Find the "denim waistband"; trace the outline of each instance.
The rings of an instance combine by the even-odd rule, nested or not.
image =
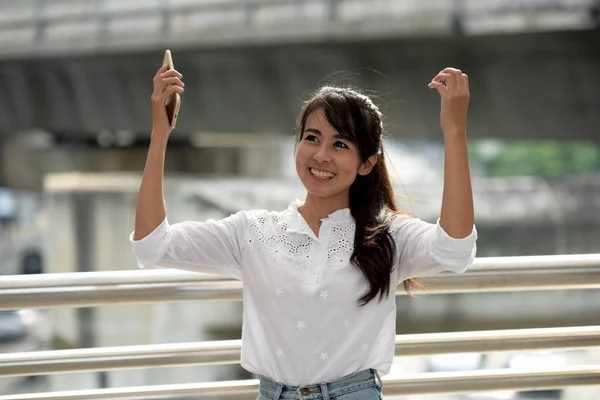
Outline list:
[[[329,400],[331,398],[371,387],[382,388],[382,382],[377,371],[373,369],[369,369],[345,376],[337,380],[325,383],[308,385],[295,386],[278,383],[268,378],[261,376],[259,386],[259,392],[268,397],[275,399]]]

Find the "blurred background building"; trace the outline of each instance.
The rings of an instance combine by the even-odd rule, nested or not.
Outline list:
[[[386,116],[387,152],[402,205],[425,220],[435,221],[441,204],[443,143],[439,123],[439,96],[426,85],[444,66],[457,66],[469,75],[472,95],[468,131],[479,241],[479,257],[600,252],[600,1],[588,0],[4,0],[0,3],[0,272],[5,275],[131,269],[136,267],[126,238],[133,228],[134,208],[151,129],[150,92],[165,49],[172,49],[176,69],[183,73],[186,86],[178,125],[171,138],[167,161],[167,201],[171,220],[219,218],[244,208],[284,209],[292,198],[304,196],[293,162],[295,116],[311,91],[324,84],[355,85],[373,96]],[[241,304],[237,302],[193,303],[0,313],[0,345],[5,352],[26,348],[75,348],[240,338]],[[408,333],[600,324],[600,296],[587,290],[398,298],[398,333]],[[56,390],[249,378],[238,365],[128,371],[55,376],[48,380],[7,381],[0,385],[0,394],[49,388]],[[400,358],[394,373],[487,368],[600,360],[597,349],[576,352],[534,353]],[[540,395],[555,399],[598,399],[600,387],[570,389]],[[513,399],[516,393],[496,393],[479,399]]]

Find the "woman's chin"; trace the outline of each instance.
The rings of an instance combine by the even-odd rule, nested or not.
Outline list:
[[[328,197],[331,195],[331,191],[326,188],[315,187],[315,185],[313,184],[307,184],[303,182],[303,186],[305,187],[307,194],[308,194],[314,197]]]
[[[343,194],[344,193],[343,189],[342,191],[338,190],[334,190],[334,188],[315,188],[313,185],[312,187],[309,185],[305,185],[308,194],[313,197],[320,198],[331,198],[339,196]]]
[[[339,186],[334,184],[336,182],[319,181],[312,178],[312,176],[305,176],[301,181],[306,190],[309,195],[320,198],[326,198],[338,196],[345,192],[346,194],[349,190],[340,189]]]

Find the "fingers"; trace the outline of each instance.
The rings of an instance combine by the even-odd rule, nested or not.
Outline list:
[[[167,71],[157,74],[157,75],[154,79],[155,86],[159,86],[166,80],[173,78],[181,79],[184,76],[175,70],[167,70]]]
[[[439,82],[432,82],[427,86],[430,88],[435,88],[441,95],[446,89],[446,88],[443,83]]]
[[[168,96],[174,93],[182,93],[184,92],[184,88],[179,86],[173,85],[166,88],[165,92]]]
[[[158,105],[164,105],[169,97],[175,93],[179,93],[180,94],[184,92],[184,88],[180,86],[176,85],[172,85],[167,87],[163,91],[159,93],[153,92],[151,99],[152,103]]]
[[[167,64],[159,69],[153,80],[154,84],[154,88],[151,98],[152,96],[153,101],[164,102],[172,93],[183,93],[185,85],[181,79],[183,77],[182,74],[175,70],[169,70]]]
[[[167,77],[169,78],[164,78],[159,81],[159,84],[157,88],[159,92],[162,92],[171,86],[177,86],[183,88],[184,88],[185,84],[178,78],[180,77]]]
[[[154,77],[154,80],[157,80],[159,75],[163,73],[168,70],[168,66],[169,65],[165,64],[158,70]]]
[[[429,88],[435,88],[440,94],[447,95],[469,95],[469,85],[468,76],[458,69],[448,67],[439,72],[428,85]]]
[[[444,87],[448,87],[450,86],[454,87],[456,85],[456,81],[453,75],[448,73],[440,72],[432,79],[432,83],[434,82],[438,82],[442,83]]]
[[[156,75],[160,78],[158,79],[163,78],[177,76],[175,77],[181,78],[184,76],[176,70],[167,70],[162,72],[161,73],[159,69],[159,73]]]
[[[163,65],[157,72],[153,79],[155,86],[160,83],[161,80],[165,78],[173,77],[177,77],[181,79],[183,77],[182,74],[175,70],[170,70],[168,69],[168,65]]]
[[[468,93],[469,91],[469,82],[468,75],[463,73],[461,75],[462,80],[461,78],[462,83],[463,81],[464,88]]]

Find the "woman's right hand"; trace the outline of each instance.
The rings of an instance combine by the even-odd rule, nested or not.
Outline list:
[[[157,138],[166,140],[172,129],[168,119],[166,108],[166,102],[168,98],[176,93],[183,93],[185,84],[181,81],[182,75],[175,70],[168,70],[168,65],[163,65],[157,72],[153,80],[154,89],[151,96],[153,120],[152,136]]]

